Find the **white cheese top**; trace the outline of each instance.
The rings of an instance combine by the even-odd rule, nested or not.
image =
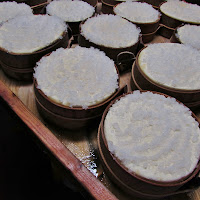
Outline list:
[[[19,15],[26,15],[30,14],[31,15],[33,14],[32,11],[31,7],[24,3],[19,3],[12,1],[14,2],[0,2],[0,24],[6,21]]]
[[[185,22],[191,22],[200,24],[200,6],[196,5],[197,4],[192,4],[181,1],[169,1],[161,5],[160,9],[163,13],[172,18]]]
[[[150,92],[141,93],[138,91],[134,91],[133,94],[129,94],[114,103],[107,113],[104,124],[104,130],[109,150],[117,157],[130,172],[133,172],[140,176],[157,181],[175,181],[191,173],[197,165],[200,155],[200,131],[198,122],[191,116],[191,111],[186,107],[179,103],[172,97],[167,98],[162,95],[154,94]]]
[[[58,49],[46,57],[43,57],[37,64],[37,68],[36,66],[34,76],[36,79],[38,84],[38,88],[42,90],[48,97],[61,104],[72,107],[73,106],[81,106],[86,109],[88,106],[92,106],[105,100],[113,94],[118,88],[118,75],[113,61],[105,55],[105,53],[97,49],[91,48],[85,48],[77,46],[77,47],[69,49],[64,49],[62,48]]]
[[[122,17],[109,14],[111,15],[102,14],[104,15],[98,15],[98,16],[87,19],[85,23],[81,26],[81,34],[88,40],[98,45],[101,45],[106,47],[115,48],[122,48],[129,47],[137,43],[138,41],[139,36],[140,32],[140,29],[136,27],[137,26],[133,24],[125,19],[121,18]]]
[[[151,44],[146,48],[139,54],[138,60],[140,67],[147,76],[152,80],[163,85],[173,88],[180,89],[193,90],[200,89],[199,81],[200,79],[200,55],[199,51],[191,47],[182,44],[172,43],[159,43],[155,44]]]
[[[95,10],[95,8],[89,4],[83,1],[53,1],[45,8],[47,9],[47,13],[53,16],[54,15],[59,17],[63,20],[67,22],[77,22],[82,21],[90,17],[94,14]]]
[[[177,33],[176,35],[179,39],[181,42],[182,43],[186,45],[189,45],[199,50],[200,50],[200,26],[192,25],[185,25],[177,29]]]
[[[26,15],[22,16],[19,16],[4,23],[0,28],[0,47],[10,52],[19,54],[22,53],[31,53],[41,49],[49,45],[60,38],[62,38],[62,34],[67,31],[67,26],[64,21],[58,18],[53,16],[43,15]]]
[[[155,22],[159,19],[160,15],[159,11],[158,11],[152,7],[152,5],[146,3],[136,2],[124,2],[122,3],[117,5],[114,9],[115,14],[116,14],[133,22],[140,23],[150,23]]]

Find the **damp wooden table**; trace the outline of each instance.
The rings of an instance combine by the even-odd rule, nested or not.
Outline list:
[[[37,111],[32,83],[27,83],[13,80],[6,76],[0,68],[0,98],[4,99],[7,103],[14,111],[32,131],[34,134],[57,159],[75,178],[95,199],[120,199],[124,200],[135,199],[139,199],[136,197],[130,197],[125,194],[110,181],[104,172],[101,164],[98,158],[97,147],[97,133],[98,127],[93,128],[87,127],[75,132],[74,131],[62,130],[48,123],[42,119]],[[177,200],[181,199],[200,200],[200,188],[190,193],[168,197],[167,199]],[[121,75],[120,80],[120,87],[127,85],[128,87],[128,91],[130,91],[130,81],[131,73],[128,72]],[[163,42],[169,42],[169,40],[157,35],[151,43]],[[200,113],[196,112],[197,116],[200,117]]]

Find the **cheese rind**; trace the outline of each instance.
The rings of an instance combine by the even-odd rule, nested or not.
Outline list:
[[[134,91],[133,94],[129,94],[121,98],[111,106],[105,118],[104,125],[104,131],[108,148],[113,155],[121,161],[123,165],[127,168],[129,172],[134,173],[142,177],[153,180],[165,182],[178,180],[190,174],[195,168],[198,162],[200,155],[200,131],[198,122],[191,116],[191,111],[182,104],[178,103],[174,98],[167,97],[149,92],[140,93],[139,91]]]

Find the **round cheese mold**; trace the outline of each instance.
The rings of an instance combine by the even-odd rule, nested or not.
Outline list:
[[[197,4],[192,4],[181,1],[169,1],[164,3],[160,6],[160,8],[161,12],[170,17],[174,19],[181,20],[179,21],[186,22],[195,23],[200,24],[200,14],[199,16],[200,10],[200,6],[196,5]]]
[[[140,29],[136,27],[137,26],[133,24],[127,20],[122,18],[119,16],[112,15],[108,15],[104,14],[105,15],[100,15],[87,19],[81,26],[81,33],[86,39],[95,44],[100,45],[107,47],[114,48],[122,48],[129,47],[137,43],[140,33]]]
[[[33,13],[31,7],[24,3],[19,3],[12,1],[14,2],[0,2],[0,24],[2,24],[2,23],[19,15],[30,15],[28,14],[32,15]]]
[[[52,53],[48,56],[42,58],[37,64],[34,75],[38,85],[37,87],[42,90],[45,95],[53,100],[57,103],[71,107],[75,106],[82,107],[86,110],[88,106],[91,106],[102,102],[111,96],[118,88],[118,74],[115,67],[114,62],[109,58],[102,52],[97,49],[91,48],[84,48],[78,46],[72,49],[65,49],[61,48]]]
[[[45,15],[22,15],[24,16],[19,16],[4,23],[0,28],[0,48],[11,53],[21,54],[32,53],[44,48],[57,40],[62,38],[63,33],[67,31],[67,26],[64,21],[63,21],[57,17]]]
[[[200,80],[200,68],[199,70],[200,62],[199,51],[191,47],[182,44],[172,43],[159,43],[157,44],[150,44],[140,52],[138,59],[138,63],[142,71],[153,81],[160,84],[171,88],[189,90],[195,90],[200,89],[200,84],[199,86],[198,80]]]
[[[158,11],[152,7],[152,5],[146,3],[136,2],[126,2],[118,4],[114,9],[114,12],[118,15],[132,22],[139,23],[150,23],[155,22],[160,19],[160,15],[159,11]]]
[[[47,13],[53,16],[57,16],[61,18],[63,20],[67,22],[77,22],[82,21],[90,17],[94,14],[95,10],[95,8],[89,4],[85,2],[81,1],[53,1],[45,8],[47,9]]]
[[[200,26],[192,25],[185,25],[183,26],[182,26],[178,28],[177,27],[177,31],[176,36],[181,43],[184,44],[191,46],[199,50],[200,50]]]
[[[128,171],[150,180],[165,182],[177,181],[189,175],[196,168],[200,155],[200,134],[199,123],[193,118],[190,110],[182,104],[178,103],[176,99],[162,95],[149,92],[140,93],[139,91],[136,91],[123,97],[122,97],[110,107],[104,122],[104,131],[109,151],[128,169]]]

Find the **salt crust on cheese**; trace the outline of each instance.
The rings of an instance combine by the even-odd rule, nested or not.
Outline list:
[[[98,103],[103,101],[109,97],[115,92],[118,87],[118,75],[113,61],[105,55],[105,53],[97,49],[91,48],[85,48],[77,46],[77,47],[70,49],[65,49],[61,48],[57,50],[50,54],[50,56],[44,57],[37,63],[37,68],[36,66],[34,76],[36,79],[38,84],[38,88],[42,90],[46,95],[55,101],[61,104],[72,107],[73,106],[81,106],[86,109],[87,107]]]
[[[15,53],[31,53],[41,49],[49,45],[60,38],[62,38],[62,34],[67,31],[67,26],[64,21],[57,17],[45,15],[26,15],[22,16],[19,16],[4,23],[0,28],[0,47],[10,52]]]
[[[200,6],[196,5],[197,4],[192,4],[181,1],[169,1],[161,5],[160,9],[163,13],[172,18],[185,22],[191,22],[200,24]]]
[[[139,54],[138,60],[140,67],[147,76],[152,80],[160,84],[173,88],[180,89],[193,90],[200,89],[199,81],[200,79],[200,55],[198,50],[194,48],[182,44],[172,43],[158,43],[156,44],[152,44],[148,45],[148,47],[141,51],[140,56]]]
[[[199,50],[200,50],[200,26],[192,25],[188,25],[190,24],[186,25],[185,25],[177,29],[177,33],[176,35],[183,44],[191,46]]]
[[[150,23],[155,22],[159,19],[160,15],[160,13],[149,4],[145,3],[137,2],[124,2],[120,4],[119,4],[114,8],[114,12],[118,15],[129,20],[130,21],[138,23]]]
[[[82,1],[52,1],[47,7],[47,12],[48,14],[57,16],[67,22],[77,22],[82,21],[90,17],[94,14],[95,10],[94,7],[87,3]]]
[[[19,3],[12,1],[14,2],[0,2],[0,24],[6,21],[19,15],[26,15],[30,14],[31,15],[33,14],[32,11],[31,7],[24,3]]]
[[[104,124],[105,135],[109,150],[127,167],[129,171],[146,178],[158,181],[174,181],[186,176],[192,172],[196,166],[200,155],[200,132],[197,121],[191,116],[191,111],[186,107],[179,103],[173,98],[167,98],[162,95],[154,94],[150,92],[141,93],[136,90],[133,94],[129,94],[114,103],[107,113]]]
[[[122,18],[119,16],[112,15],[108,15],[104,14],[105,15],[100,15],[87,19],[85,23],[81,26],[81,34],[88,40],[98,45],[101,45],[106,47],[115,48],[122,48],[129,47],[137,43],[139,37],[140,31],[140,29],[136,27],[137,26],[133,24],[127,20]]]

